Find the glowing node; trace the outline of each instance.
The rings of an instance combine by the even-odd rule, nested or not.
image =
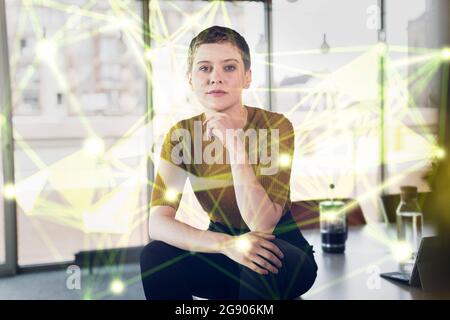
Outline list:
[[[248,239],[242,238],[240,238],[236,240],[236,245],[239,251],[243,252],[247,252],[250,248],[250,241]]]
[[[4,186],[3,195],[4,193],[4,198],[9,199],[14,199],[16,195],[15,186],[12,184],[5,184]]]
[[[177,192],[175,190],[171,189],[167,190],[165,194],[165,197],[168,201],[172,201],[171,202],[176,200],[177,198]]]
[[[123,17],[119,20],[119,24],[122,30],[123,29],[129,29],[133,27],[133,21],[131,19]]]
[[[92,298],[90,294],[88,293],[87,293],[83,295],[82,300],[92,300]]]
[[[321,213],[322,219],[327,222],[332,223],[337,221],[339,216],[339,212],[334,210],[331,210]]]
[[[381,42],[379,42],[376,46],[376,52],[380,55],[384,55],[387,51],[387,45],[385,43]]]
[[[289,154],[281,154],[279,159],[279,163],[281,167],[289,167],[289,166],[291,163],[291,158]]]
[[[392,246],[391,250],[394,257],[396,261],[402,262],[407,260],[411,258],[413,253],[413,249],[409,243],[400,241],[401,242],[397,242],[393,245]]]
[[[112,281],[110,287],[111,292],[117,295],[122,293],[123,292],[125,287],[123,282],[121,280],[117,279],[116,279]]]
[[[189,15],[191,16],[186,16],[185,18],[185,22],[187,26],[192,26],[198,24],[198,18],[194,15]]]
[[[97,156],[103,153],[104,151],[104,143],[102,139],[95,137],[91,138],[89,138],[85,140],[84,145],[84,150],[88,153]]]
[[[144,56],[146,60],[151,61],[153,57],[153,53],[152,50],[148,49],[145,52]]]
[[[435,155],[438,159],[442,159],[445,158],[446,154],[445,150],[441,148],[437,148],[435,151]]]
[[[36,47],[36,54],[40,61],[51,62],[55,61],[55,60],[57,53],[57,47],[54,41],[45,39],[39,42]]]
[[[446,48],[442,50],[442,58],[445,60],[450,60],[450,48]]]

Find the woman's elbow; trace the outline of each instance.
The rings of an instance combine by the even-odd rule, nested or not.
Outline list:
[[[148,235],[151,240],[158,240],[157,237],[157,231],[156,233],[157,228],[155,228],[157,224],[156,219],[151,214],[148,220]]]
[[[175,210],[172,208],[161,207],[157,208],[151,208],[148,223],[148,234],[151,240],[162,240],[161,237],[164,232],[164,222],[167,221],[167,218],[175,218]]]

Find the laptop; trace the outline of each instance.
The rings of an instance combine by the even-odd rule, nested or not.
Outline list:
[[[406,272],[397,271],[393,272],[381,273],[379,275],[383,278],[401,282],[410,286],[421,287],[425,290],[431,290],[448,283],[450,278],[448,266],[449,267],[448,252],[439,240],[437,236],[431,237],[423,237],[421,241],[411,274]]]

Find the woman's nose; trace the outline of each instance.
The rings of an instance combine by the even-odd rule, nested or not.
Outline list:
[[[223,83],[222,76],[217,70],[213,70],[210,74],[210,83],[213,84],[219,83]]]

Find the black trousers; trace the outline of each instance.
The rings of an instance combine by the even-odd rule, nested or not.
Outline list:
[[[192,300],[193,296],[210,299],[231,300],[269,300],[292,299],[299,297],[311,288],[316,278],[317,272],[317,265],[314,259],[314,250],[304,238],[292,217],[291,213],[287,212],[279,221],[273,233],[276,237],[273,241],[283,253],[282,265],[277,274],[270,272],[266,275],[261,275],[220,253],[202,253],[183,250],[158,240],[151,241],[142,251],[140,261],[142,282],[146,298],[150,300]],[[241,234],[250,231],[230,228],[221,224],[211,222],[208,229],[217,232],[225,232],[229,234]]]

